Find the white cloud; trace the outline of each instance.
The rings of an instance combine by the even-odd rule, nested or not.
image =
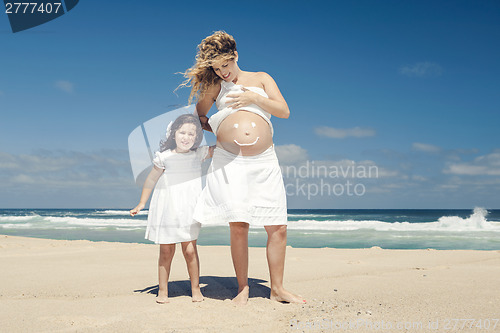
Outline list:
[[[358,138],[376,136],[376,131],[372,129],[368,128],[355,127],[353,128],[343,129],[333,128],[325,126],[321,126],[314,129],[315,133],[320,136],[331,138],[338,138],[340,139],[348,137],[354,137]]]
[[[280,164],[285,165],[290,165],[306,161],[308,158],[308,154],[306,150],[297,145],[293,144],[289,144],[287,145],[280,145],[275,147],[278,158]]]
[[[127,150],[103,150],[90,152],[38,150],[32,154],[13,154],[0,152],[0,182],[2,186],[0,193],[0,202],[6,207],[15,207],[19,208],[32,207],[46,207],[50,208],[73,207],[125,207],[134,205],[140,194],[140,188],[135,184]]]
[[[412,148],[413,150],[418,151],[430,153],[437,153],[441,152],[441,148],[433,145],[421,143],[413,143]]]
[[[487,175],[488,176],[500,176],[500,152],[497,151],[490,154],[482,156],[476,157],[473,161],[469,162],[459,163],[453,163],[448,165],[448,167],[442,171],[446,174],[462,175],[477,176]]]
[[[54,186],[59,188],[64,187],[69,188],[73,186],[92,187],[104,187],[119,184],[126,185],[133,184],[133,177],[131,172],[129,158],[126,151],[116,150],[110,150],[93,152],[59,151],[50,151],[44,150],[32,155],[22,154],[18,155],[0,152],[0,181],[6,186],[26,185],[31,184],[41,186]]]
[[[398,70],[400,74],[412,77],[434,77],[442,75],[443,70],[441,66],[435,63],[427,62],[420,62],[413,65],[409,65],[403,66]]]
[[[55,87],[67,93],[71,93],[70,94],[74,93],[74,84],[71,82],[64,80],[59,80],[55,82]]]
[[[411,178],[411,180],[419,182],[423,182],[428,181],[428,178],[425,177],[420,175],[412,175]]]
[[[404,174],[403,176],[400,171],[396,170],[393,170],[382,167],[378,167],[378,174],[379,178],[404,178]]]

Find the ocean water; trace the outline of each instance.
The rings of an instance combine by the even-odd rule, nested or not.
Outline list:
[[[480,207],[473,210],[419,210],[407,209],[389,210],[385,209],[365,210],[315,209],[288,209],[288,245],[304,248],[320,247],[341,248],[367,248],[375,246],[387,249],[455,249],[500,250],[500,210],[487,210]],[[127,210],[121,209],[0,209],[0,234],[55,239],[103,241],[143,243],[152,243],[144,238],[147,220],[147,211],[141,212],[138,216],[130,217]],[[229,245],[229,229],[226,224],[203,227],[198,241],[199,245]],[[249,234],[249,246],[263,247],[266,245],[267,235],[263,228],[251,228]]]

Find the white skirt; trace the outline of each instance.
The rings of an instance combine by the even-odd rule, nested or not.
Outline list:
[[[195,222],[193,224],[185,226],[179,226],[175,227],[162,225],[148,225],[146,233],[145,238],[158,244],[173,244],[190,241],[197,240],[198,238],[201,227],[200,223]]]
[[[163,174],[158,181],[154,190],[149,207],[148,220],[145,237],[157,244],[171,244],[197,240],[200,231],[201,225],[192,218],[198,197],[201,193],[201,179],[196,178],[173,185],[168,183],[166,174]]]
[[[286,193],[281,171],[273,145],[261,154],[253,156],[243,156],[233,154],[216,146],[209,171],[206,177],[206,184],[196,206],[193,218],[203,224],[220,224],[232,222],[246,222],[252,226],[287,225]]]

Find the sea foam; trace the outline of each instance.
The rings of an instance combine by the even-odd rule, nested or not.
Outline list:
[[[467,218],[463,218],[456,216],[444,216],[433,222],[410,223],[405,221],[399,222],[387,222],[376,220],[352,220],[352,219],[340,221],[330,220],[325,221],[307,220],[300,220],[288,223],[289,230],[304,230],[343,231],[360,230],[364,229],[380,231],[439,231],[446,232],[479,231],[500,232],[500,223],[489,222],[485,219],[488,213],[485,208],[476,207],[471,215]]]

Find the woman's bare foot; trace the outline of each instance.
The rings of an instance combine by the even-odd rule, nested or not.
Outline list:
[[[199,287],[197,288],[192,288],[192,302],[202,302],[204,299],[204,297]]]
[[[234,298],[232,299],[232,303],[236,305],[246,305],[248,300],[249,294],[249,286],[246,286],[244,287],[238,291],[238,295]]]
[[[156,303],[161,304],[169,303],[168,295],[158,295],[156,298]]]
[[[289,292],[284,289],[282,289],[278,291],[271,291],[270,298],[272,300],[279,302],[294,303],[301,304],[305,304],[306,300],[299,296],[293,294]]]

